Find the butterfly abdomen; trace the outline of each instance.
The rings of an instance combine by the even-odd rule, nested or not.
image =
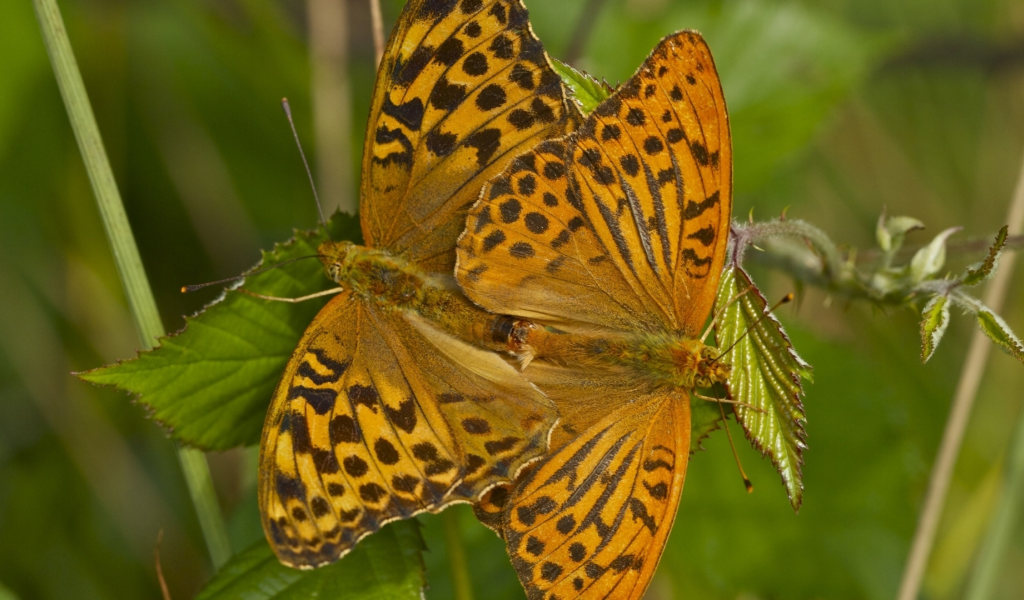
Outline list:
[[[710,386],[714,383],[727,381],[732,366],[719,361],[717,350],[697,340],[677,336],[640,334],[634,335],[596,335],[556,333],[537,327],[531,328],[523,343],[540,360],[565,366],[623,370],[637,379],[647,380],[655,385],[687,389]]]

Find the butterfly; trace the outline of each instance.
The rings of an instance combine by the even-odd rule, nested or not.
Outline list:
[[[555,401],[562,419],[552,438],[550,453],[509,488],[496,488],[477,506],[477,514],[502,531],[513,565],[530,598],[641,598],[652,578],[674,520],[685,477],[690,444],[690,395],[693,389],[727,381],[731,368],[698,338],[712,308],[726,253],[731,207],[731,141],[723,92],[709,49],[700,34],[686,30],[662,39],[635,75],[598,106],[577,131],[561,139],[542,142],[516,160],[484,188],[458,244],[456,276],[469,297],[485,308],[518,317],[514,334],[527,377]]]
[[[494,351],[506,348],[502,339],[512,320],[484,312],[462,295],[453,278],[455,243],[481,187],[526,148],[574,129],[580,119],[541,45],[530,30],[526,10],[518,0],[413,0],[406,5],[392,34],[376,79],[362,164],[361,227],[366,246],[325,241],[318,250],[328,274],[341,288],[308,327],[290,360],[267,413],[260,448],[258,495],[264,533],[280,561],[295,568],[311,568],[337,560],[364,537],[391,521],[427,511],[435,513],[450,503],[473,501],[495,485],[511,480],[524,466],[542,456],[557,415],[551,402]]]

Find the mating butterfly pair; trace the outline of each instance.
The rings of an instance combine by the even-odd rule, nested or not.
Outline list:
[[[361,217],[366,247],[328,242],[321,247],[322,260],[341,290],[308,327],[274,396],[264,428],[260,464],[260,506],[267,538],[283,563],[308,568],[334,561],[385,523],[460,502],[475,502],[478,514],[504,535],[517,573],[531,597],[641,597],[651,579],[677,510],[689,452],[689,390],[727,380],[729,368],[696,338],[710,311],[724,260],[731,205],[731,149],[724,99],[709,51],[699,35],[686,31],[664,39],[634,76],[585,118],[575,106],[531,29],[519,0],[412,0],[401,15],[378,73],[364,154]]]

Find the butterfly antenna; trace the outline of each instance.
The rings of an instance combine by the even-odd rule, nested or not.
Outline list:
[[[720,310],[715,313],[711,322],[706,329],[700,340],[703,343],[716,324],[718,320],[721,316],[729,307],[743,296],[754,288],[753,283],[750,286],[730,299]]]
[[[794,300],[794,295],[791,291],[768,310],[763,313],[760,317],[745,330],[743,334],[736,339],[726,350],[722,352],[715,359],[711,360],[709,364],[716,362],[730,352],[734,347],[766,318],[781,306]]]
[[[726,432],[732,452],[746,489],[748,494],[753,492],[753,485],[747,476],[743,468],[735,445],[730,431],[724,410],[723,403],[719,400],[718,404],[723,421],[723,427]]]
[[[321,224],[326,232],[327,230],[327,223],[310,168],[294,123],[288,99],[282,97],[282,105],[291,129],[310,183],[319,214]]]
[[[181,293],[190,293],[211,286],[234,282],[242,280],[250,276],[254,276],[273,269],[301,260],[312,258],[320,258],[320,255],[309,255],[292,259],[254,271],[253,272],[224,279],[200,284],[186,285],[181,288]]]

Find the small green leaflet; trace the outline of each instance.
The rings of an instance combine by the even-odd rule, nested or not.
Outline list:
[[[952,227],[941,232],[926,246],[916,252],[909,265],[911,281],[915,284],[934,277],[941,269],[945,263],[946,257],[946,242],[950,236],[960,231],[963,227]]]
[[[998,315],[983,306],[976,314],[978,324],[982,331],[998,346],[1005,352],[1024,363],[1024,344],[1018,339],[1005,321]]]
[[[931,357],[945,333],[949,320],[950,315],[948,298],[943,295],[935,295],[928,303],[922,311],[921,333],[922,339],[922,362],[927,362]]]
[[[578,70],[567,64],[552,58],[551,63],[553,68],[560,76],[564,84],[568,87],[572,97],[580,107],[584,115],[589,114],[605,99],[611,94],[612,90],[607,84],[600,82],[590,75]]]
[[[797,510],[802,502],[802,452],[806,448],[804,427],[805,415],[801,399],[803,394],[801,378],[811,379],[810,366],[797,355],[780,324],[772,314],[765,314],[768,302],[739,266],[727,266],[723,272],[716,297],[715,314],[719,315],[716,327],[716,343],[721,350],[733,348],[723,359],[732,364],[729,386],[733,400],[753,406],[759,410],[736,405],[735,412],[751,443],[764,455],[768,455],[781,475],[792,505]]]
[[[926,228],[922,222],[913,218],[904,216],[888,217],[884,208],[876,226],[876,238],[879,246],[886,254],[891,255],[900,249],[907,233],[916,230]]]
[[[426,549],[414,519],[392,523],[361,541],[352,552],[333,564],[314,570],[300,571],[281,565],[264,539],[231,559],[200,592],[195,600],[305,600],[312,598],[327,600],[355,598],[373,600],[420,600],[425,582],[421,551]]]
[[[997,234],[996,238],[992,246],[990,247],[988,255],[984,261],[969,268],[963,277],[962,284],[969,286],[974,286],[988,279],[994,271],[999,257],[1008,237],[1008,226],[1004,225]]]
[[[140,403],[151,409],[153,417],[169,429],[176,440],[209,451],[259,443],[264,418],[274,390],[302,334],[327,300],[319,299],[293,304],[259,299],[231,290],[196,316],[187,318],[185,330],[160,339],[160,346],[135,358],[78,375],[89,382],[116,386],[137,396]],[[302,260],[249,278],[244,287],[251,292],[280,297],[298,297],[336,285],[325,276],[319,259]],[[294,239],[265,253],[260,265],[275,265],[294,258],[315,255],[324,235],[319,232],[299,232]],[[358,218],[338,213],[329,223],[333,239],[360,240]]]

